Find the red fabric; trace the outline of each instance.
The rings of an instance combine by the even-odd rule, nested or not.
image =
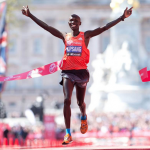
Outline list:
[[[147,67],[144,68],[139,71],[139,73],[141,77],[142,82],[144,82],[144,80],[148,78]]]
[[[144,68],[139,71],[139,73],[141,77],[142,82],[149,82],[150,80],[150,71],[147,71],[147,67]]]
[[[61,70],[72,70],[87,69],[87,65],[89,62],[89,51],[86,47],[84,40],[84,32],[80,32],[78,36],[74,37],[69,32],[66,36],[65,41],[65,47],[63,59],[60,67]]]

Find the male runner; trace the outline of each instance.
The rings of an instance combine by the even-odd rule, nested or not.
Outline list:
[[[86,105],[84,101],[84,97],[85,95],[87,82],[89,81],[89,73],[87,69],[87,65],[89,61],[89,50],[87,49],[89,42],[91,38],[98,35],[112,27],[121,21],[124,21],[124,19],[129,17],[132,13],[132,6],[130,9],[126,8],[122,16],[115,20],[102,27],[84,32],[79,31],[79,26],[81,25],[81,21],[79,16],[75,14],[71,15],[68,22],[69,26],[71,29],[71,33],[68,33],[64,34],[55,28],[48,25],[37,18],[32,14],[30,12],[28,6],[27,7],[23,6],[22,13],[23,14],[29,17],[36,23],[44,29],[51,33],[53,35],[63,40],[65,47],[64,54],[60,68],[62,70],[61,75],[63,80],[59,83],[63,85],[64,99],[64,110],[63,108],[66,128],[66,134],[64,137],[64,141],[61,143],[64,145],[68,144],[72,142],[72,138],[70,130],[70,126],[71,108],[70,108],[72,92],[75,85],[76,89],[76,92],[77,102],[81,112],[81,125],[80,130],[82,134],[86,133],[88,128],[86,110]]]

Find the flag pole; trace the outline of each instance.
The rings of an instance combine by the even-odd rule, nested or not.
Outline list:
[[[4,85],[5,84],[1,85],[0,96],[0,106],[1,104],[0,109],[0,114],[1,112],[0,117],[2,120],[6,117],[6,109],[4,112],[5,107],[3,102],[2,101],[2,94],[4,86]],[[5,19],[5,15],[7,14],[3,14],[7,12],[5,12],[6,10],[4,9],[8,8],[5,6],[3,6],[7,8],[0,8],[3,10],[1,10],[3,15],[2,14],[2,18],[1,18],[3,21],[4,22],[0,22],[0,35],[1,41],[3,37],[4,39],[3,34],[5,34],[1,32],[3,32],[3,27],[5,30],[5,26],[2,26],[2,23],[5,24],[6,24]],[[6,0],[0,0],[0,3],[6,2]],[[2,50],[0,45],[0,57],[2,57],[1,54],[1,50]],[[1,82],[0,84],[2,84]],[[2,113],[3,111],[3,115]],[[2,46],[2,43],[1,44]]]

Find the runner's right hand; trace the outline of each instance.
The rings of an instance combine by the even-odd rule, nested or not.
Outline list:
[[[29,17],[30,13],[28,6],[24,7],[26,6],[23,6],[22,13],[24,15],[28,17]]]

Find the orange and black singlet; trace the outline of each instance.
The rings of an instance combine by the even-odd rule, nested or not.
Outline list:
[[[86,47],[84,40],[84,32],[80,32],[78,36],[74,37],[73,37],[71,33],[66,34],[65,41],[65,47],[64,54],[60,68],[62,70],[74,70],[87,69],[87,65],[89,62],[89,51]]]

